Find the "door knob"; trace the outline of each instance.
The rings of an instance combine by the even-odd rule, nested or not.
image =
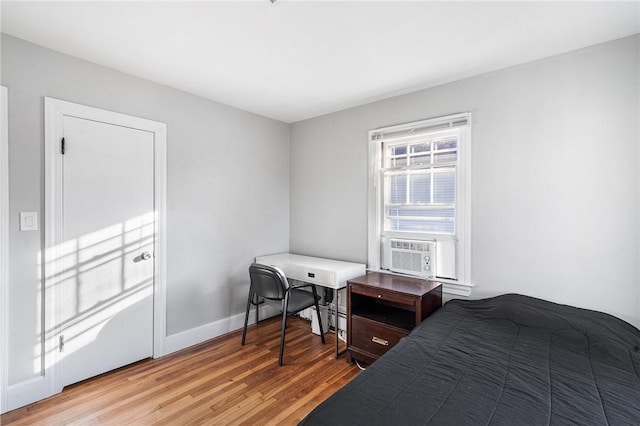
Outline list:
[[[142,260],[148,260],[152,257],[151,254],[147,252],[144,252],[140,255]]]

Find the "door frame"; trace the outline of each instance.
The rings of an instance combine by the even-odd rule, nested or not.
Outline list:
[[[8,89],[0,85],[0,346],[0,413],[8,412],[8,358],[9,352],[8,343],[8,313],[9,261],[8,257],[9,237],[9,204],[8,141]]]
[[[45,290],[43,346],[44,360],[44,373],[51,395],[63,391],[56,378],[56,366],[60,360],[57,348],[61,313],[59,308],[62,298],[60,286],[54,286],[54,278],[63,269],[60,257],[63,232],[63,160],[60,150],[63,127],[63,117],[68,116],[121,126],[153,133],[154,137],[154,208],[156,216],[155,225],[153,315],[153,358],[165,355],[166,329],[166,136],[167,132],[165,123],[150,120],[51,98],[46,96],[44,100],[45,122],[45,248],[42,253],[43,277],[43,285]],[[47,335],[47,330],[53,331]]]

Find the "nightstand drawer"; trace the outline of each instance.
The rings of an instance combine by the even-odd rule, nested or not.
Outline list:
[[[361,294],[375,299],[393,302],[408,306],[415,306],[416,302],[416,298],[402,295],[370,287],[366,287],[357,285],[351,285],[351,293]]]
[[[351,345],[356,348],[371,353],[372,355],[381,356],[397,343],[403,337],[408,335],[408,331],[401,330],[397,328],[389,326],[383,323],[356,316],[352,316],[351,321]]]

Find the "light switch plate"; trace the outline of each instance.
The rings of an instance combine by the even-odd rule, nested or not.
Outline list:
[[[37,212],[20,212],[20,231],[34,231],[38,230]]]

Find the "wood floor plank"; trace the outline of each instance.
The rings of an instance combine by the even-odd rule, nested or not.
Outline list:
[[[129,425],[217,425],[296,424],[312,409],[355,377],[359,370],[345,362],[344,357],[336,360],[334,354],[335,335],[327,333],[325,346],[321,342],[320,337],[310,333],[310,322],[290,317],[288,324],[283,367],[278,367],[280,328],[279,318],[272,318],[249,328],[245,347],[240,344],[241,333],[234,332],[159,359],[143,361],[68,387],[62,393],[39,402],[4,414],[0,418],[1,425]]]

